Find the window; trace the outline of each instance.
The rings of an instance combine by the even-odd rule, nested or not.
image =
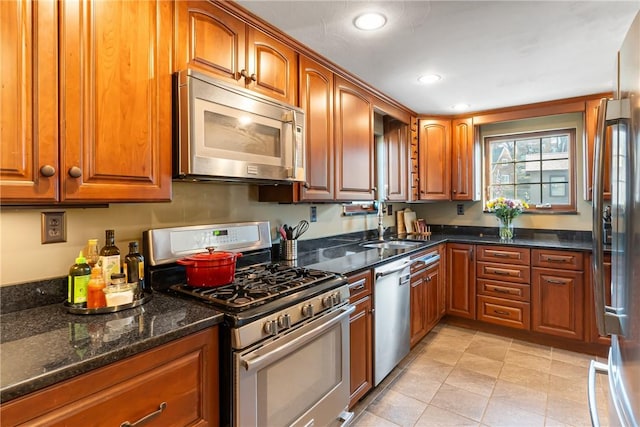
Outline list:
[[[485,138],[485,179],[487,200],[500,196],[525,200],[530,206],[530,211],[576,212],[575,181],[575,128],[562,130],[490,137]]]

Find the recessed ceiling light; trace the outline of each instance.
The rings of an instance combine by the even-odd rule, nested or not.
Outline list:
[[[451,106],[453,107],[451,108],[457,111],[462,111],[466,110],[470,108],[470,106],[469,104],[462,103]]]
[[[434,83],[440,80],[441,80],[441,76],[436,74],[429,74],[427,75],[419,76],[418,81],[421,83],[427,84],[432,83]]]
[[[386,17],[380,13],[374,12],[365,13],[356,17],[353,23],[358,29],[365,30],[369,31],[378,29],[382,27],[386,24]]]

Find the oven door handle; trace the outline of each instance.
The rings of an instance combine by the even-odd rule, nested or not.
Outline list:
[[[287,354],[290,350],[299,346],[321,335],[336,324],[342,322],[344,318],[348,316],[355,311],[355,306],[349,305],[331,314],[333,316],[330,320],[322,319],[321,323],[312,329],[299,336],[293,338],[281,345],[278,345],[274,350],[252,358],[240,357],[240,361],[247,371],[255,370],[280,358]],[[286,340],[286,336],[281,339]]]

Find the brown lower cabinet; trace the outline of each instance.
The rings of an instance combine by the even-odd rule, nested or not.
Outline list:
[[[213,327],[114,363],[3,404],[0,408],[0,418],[2,426],[17,425],[44,426],[118,426],[128,421],[131,425],[155,412],[155,416],[148,419],[144,426],[215,426],[219,424],[218,390],[218,328]],[[160,413],[159,409],[164,403],[165,407]]]
[[[350,401],[349,406],[353,407],[367,392],[373,388],[373,363],[372,359],[373,345],[373,337],[372,322],[373,318],[372,305],[372,277],[371,270],[352,275],[348,278],[350,290],[350,302],[355,305],[355,310],[350,317]]]
[[[444,281],[441,273],[442,265],[440,261],[425,267],[418,262],[412,266],[410,285],[411,286],[410,297],[410,343],[412,347],[420,341],[439,321],[442,318],[444,310],[445,292]],[[442,252],[439,247],[422,252],[411,258],[419,258],[433,252],[440,252],[442,257]]]
[[[446,314],[471,319],[476,319],[476,284],[475,263],[474,254],[475,246],[470,244],[452,243],[448,243],[446,254],[447,288],[446,299],[447,303]]]

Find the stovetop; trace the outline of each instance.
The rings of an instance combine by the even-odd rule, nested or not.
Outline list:
[[[170,287],[171,290],[206,301],[226,311],[238,312],[253,308],[329,280],[334,279],[339,276],[333,273],[275,263],[270,263],[242,268],[236,271],[235,278],[231,284],[217,287],[193,287],[183,283],[177,284]]]

